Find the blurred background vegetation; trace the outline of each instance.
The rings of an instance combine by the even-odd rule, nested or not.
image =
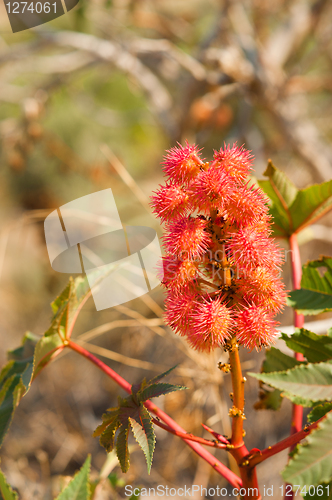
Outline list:
[[[2,2],[0,6],[0,134],[1,152],[0,314],[1,364],[5,362],[7,349],[16,348],[26,329],[42,335],[48,326],[51,315],[49,304],[63,288],[69,276],[51,271],[43,234],[43,220],[50,211],[68,201],[111,186],[124,224],[147,224],[162,233],[148,206],[148,197],[163,179],[160,164],[164,150],[186,140],[203,146],[207,158],[225,142],[243,144],[255,154],[256,177],[262,177],[269,157],[300,187],[332,178],[332,75],[332,4],[326,0],[190,0],[80,0],[78,6],[66,15],[40,27],[12,35]],[[11,484],[19,490],[21,500],[49,500],[59,491],[63,475],[72,475],[83,462],[88,452],[92,452],[92,472],[96,478],[107,457],[92,434],[104,410],[115,403],[119,389],[85,361],[66,353],[44,371],[20,405],[2,451],[2,466]],[[189,386],[190,390],[160,398],[159,402],[186,430],[202,435],[201,421],[228,435],[229,429],[228,414],[230,381],[215,368],[224,354],[197,355],[158,320],[153,327],[144,324],[144,318],[162,318],[163,294],[158,287],[151,294],[120,307],[96,313],[92,300],[87,303],[75,329],[75,337],[108,322],[114,325],[94,337],[91,348],[132,383],[178,363],[171,380]],[[133,453],[130,471],[125,477],[113,460],[106,464],[103,474],[113,473],[97,492],[94,500],[124,497],[123,480],[136,486],[200,484],[225,486],[225,482],[203,463],[177,438],[157,429],[157,448],[151,476],[147,475],[142,452]],[[286,402],[276,414],[267,409],[256,412],[252,407],[257,398],[257,383],[249,380],[247,398],[247,447],[268,445],[286,436],[290,423],[290,407]],[[302,245],[303,260],[317,257],[319,253],[331,254],[331,219],[327,218],[313,229],[314,242]],[[284,454],[259,467],[261,485],[273,485],[278,499],[279,471],[287,461]],[[244,369],[260,370],[263,353],[243,353]],[[291,324],[292,314],[287,310],[281,324]],[[291,287],[287,262],[284,274],[287,287]],[[218,457],[226,462],[227,458],[218,451]]]

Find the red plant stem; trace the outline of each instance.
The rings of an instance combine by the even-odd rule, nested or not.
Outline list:
[[[207,426],[208,425],[202,424],[201,424],[205,430],[212,434],[217,440],[225,444],[230,444],[228,440],[222,435],[216,432],[212,429]]]
[[[289,241],[291,252],[292,276],[293,286],[294,289],[300,289],[301,287],[302,268],[299,248],[296,234],[292,234],[289,239]],[[302,427],[303,417],[303,408],[299,405],[293,404],[292,416],[291,435],[296,433],[300,431]],[[298,314],[295,310],[294,315],[294,325],[298,328],[302,328],[304,324],[304,318],[303,314]],[[302,353],[295,353],[295,359],[302,361],[304,360]]]
[[[294,233],[289,237],[289,241],[291,252],[292,281],[294,289],[301,289],[301,284],[302,270],[300,252],[296,234]],[[303,420],[303,409],[301,405],[292,404],[292,417],[290,434],[291,436],[301,431]],[[301,329],[304,325],[304,318],[303,314],[299,314],[294,310],[294,326]],[[288,491],[286,487],[285,499],[292,499],[294,495],[292,491]],[[295,353],[295,359],[302,362],[304,359],[302,353]],[[294,449],[295,444],[291,444],[290,451]]]
[[[185,433],[171,429],[170,427],[153,418],[152,420],[154,424],[167,431],[168,432],[173,434],[184,439],[192,441],[197,442],[204,445],[220,449],[226,449],[228,445],[215,441],[207,440],[189,433]]]
[[[300,441],[305,438],[315,429],[316,429],[320,422],[326,418],[325,415],[315,422],[311,424],[306,426],[300,431],[288,437],[272,446],[270,446],[262,451],[256,452],[249,456],[245,458],[249,461],[249,467],[255,466],[262,462],[268,458],[280,452],[289,447],[294,446]]]
[[[206,450],[198,443],[185,438],[182,438],[184,442],[193,449],[196,453],[213,467],[215,471],[225,478],[234,488],[241,488],[242,482],[240,478],[214,457],[211,453]],[[70,340],[67,346],[86,358],[93,363],[112,379],[127,392],[131,394],[131,384],[124,379],[113,370],[81,346],[75,343]],[[164,412],[153,403],[150,401],[146,401],[144,406],[162,420],[173,430],[186,434],[186,431]]]

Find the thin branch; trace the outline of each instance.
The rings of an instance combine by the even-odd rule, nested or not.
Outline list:
[[[315,422],[311,424],[306,426],[300,431],[286,438],[278,443],[263,450],[252,454],[244,458],[249,461],[248,467],[253,467],[274,455],[290,447],[293,447],[303,439],[307,437],[310,433],[318,427],[319,423],[325,419],[327,415],[325,415]]]
[[[194,450],[197,454],[211,465],[217,472],[228,480],[232,486],[239,488],[242,484],[241,479],[231,471],[206,450],[198,443],[182,438],[184,442]],[[131,385],[113,370],[102,362],[87,350],[71,341],[69,341],[68,346],[69,347],[83,356],[94,364],[117,383],[121,387],[127,392],[131,394]],[[153,403],[150,401],[146,401],[145,404],[146,408],[154,413],[159,418],[165,422],[169,427],[176,431],[182,432],[186,434],[186,431],[180,426],[170,417]]]
[[[214,441],[208,440],[205,439],[194,435],[190,433],[181,432],[173,429],[154,418],[152,420],[154,424],[170,433],[182,438],[183,439],[192,441],[197,442],[204,445],[220,449],[227,449],[227,444],[222,443],[215,440]]]

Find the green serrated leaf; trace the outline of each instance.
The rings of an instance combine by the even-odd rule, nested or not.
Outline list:
[[[155,445],[156,440],[150,413],[146,409],[144,406],[141,406],[139,412],[139,421],[132,418],[129,419],[135,439],[141,448],[145,456],[147,464],[148,474],[150,474],[152,464],[153,456]]]
[[[163,378],[165,377],[175,369],[178,365],[173,366],[173,367],[166,371],[161,374],[154,377],[148,382],[149,385],[154,384],[158,382]]]
[[[45,337],[59,332],[65,337],[70,334],[78,313],[84,302],[90,295],[93,288],[97,286],[120,265],[116,263],[112,263],[106,266],[102,266],[102,269],[96,269],[95,271],[89,272],[89,282],[86,276],[74,279],[70,277],[69,281],[62,293],[52,302],[51,306],[54,315],[49,329],[45,333]]]
[[[309,262],[303,266],[303,270],[300,290],[295,290],[291,292],[287,300],[287,304],[297,310],[301,313],[307,315],[313,315],[332,310],[332,258],[324,256],[319,259]],[[322,276],[318,270],[320,269],[326,271]]]
[[[29,389],[31,383],[33,367],[33,338],[32,334],[28,333],[23,337],[22,346],[10,352],[8,357],[12,358],[3,368],[0,375],[0,447],[12,421],[15,409],[20,400]]]
[[[7,356],[9,360],[21,360],[33,358],[34,354],[35,347],[37,343],[41,336],[36,335],[29,331],[27,331],[24,336],[22,340],[22,345],[15,349],[7,352]]]
[[[314,291],[321,292],[328,295],[332,295],[332,257],[322,256],[319,260],[310,261],[303,266],[303,272],[301,282],[301,287],[307,289]],[[319,269],[321,269],[322,275],[320,274]]]
[[[320,363],[316,364],[302,364],[291,369],[284,371],[258,374],[254,373],[247,373],[251,376],[279,390],[284,391],[283,395],[290,399],[299,398],[303,402],[307,402],[308,406],[312,406],[312,402],[328,400],[332,400],[332,364],[328,363]]]
[[[259,396],[259,400],[253,405],[256,410],[273,410],[275,411],[280,409],[283,399],[281,395],[281,391],[277,390],[278,389],[273,390],[269,390],[261,389]]]
[[[281,371],[293,368],[298,365],[302,364],[301,362],[292,357],[273,347],[269,348],[271,349],[266,350],[266,357],[263,363],[262,370],[263,373],[268,373],[277,371]]]
[[[18,500],[18,496],[16,492],[15,493],[7,482],[5,476],[1,470],[0,471],[0,500]]]
[[[274,235],[286,237],[292,233],[292,220],[289,212],[289,208],[294,201],[298,193],[298,189],[294,185],[283,172],[279,170],[269,161],[267,168],[264,174],[270,180],[262,180],[257,182],[267,195],[271,201],[270,212],[273,217],[273,225]]]
[[[294,228],[297,230],[301,230],[305,227],[315,222],[332,208],[332,181],[328,181],[323,183],[312,185],[307,188],[298,191],[296,198],[290,208],[290,212],[293,222]]]
[[[309,487],[311,485],[315,486],[323,482],[329,482],[332,478],[332,449],[331,445],[332,425],[332,414],[329,413],[323,421],[319,424],[318,428],[308,435],[307,440],[307,444],[299,446],[298,452],[294,458],[290,460],[288,464],[282,473],[282,476],[285,481],[293,485],[297,485]]]
[[[90,500],[91,497],[89,479],[91,459],[90,454],[86,460],[81,469],[76,473],[74,477],[68,485],[59,495],[56,500]]]
[[[137,394],[139,401],[143,402],[151,398],[156,397],[170,393],[175,391],[187,389],[187,387],[178,385],[174,385],[166,383],[158,383],[150,385],[143,390],[138,392]]]
[[[303,289],[302,288],[298,290],[293,290],[289,295],[286,300],[287,305],[297,310],[300,314],[309,315],[315,315],[331,311],[332,309],[332,297],[321,293]]]
[[[313,406],[313,401],[297,395],[295,395],[289,392],[283,391],[282,391],[281,395],[286,398],[290,400],[294,404],[309,408]]]
[[[274,221],[273,227],[275,236],[289,237],[293,232],[299,232],[315,222],[332,208],[332,181],[328,181],[321,184],[317,184],[301,190],[299,190],[283,172],[278,169],[269,161],[267,169],[263,174],[269,178],[269,181],[263,180],[257,182],[270,199],[271,203],[270,212],[273,217]]]
[[[62,341],[58,334],[54,332],[54,334],[42,337],[41,337],[36,346],[33,365],[34,367],[33,377],[35,378],[44,367],[51,359],[58,347],[62,345]]]
[[[107,415],[109,414],[104,414],[102,417],[103,422],[96,428],[93,434],[93,437],[97,437],[101,435],[107,427],[113,423],[117,420],[118,420],[118,410],[115,414]]]
[[[306,357],[309,362],[317,362],[326,361],[332,358],[332,338],[327,336],[318,335],[305,329],[297,329],[289,338],[286,334],[282,334],[282,338],[288,347],[296,352],[301,353]]]
[[[309,424],[315,422],[321,418],[327,413],[332,410],[332,403],[324,403],[318,405],[314,407],[307,417],[307,420]]]
[[[291,357],[279,350],[273,347],[272,347],[266,351],[266,357],[263,363],[262,370],[263,373],[267,373],[286,370],[301,364],[301,362]],[[280,408],[283,398],[280,391],[277,389],[271,391],[261,387],[258,401],[253,405],[256,410],[265,409],[277,410]]]
[[[126,473],[128,471],[130,464],[129,456],[128,441],[129,429],[130,425],[128,420],[127,424],[122,426],[118,435],[116,445],[116,451],[117,455],[121,468],[122,472]]]
[[[120,421],[118,420],[114,420],[106,429],[102,431],[100,438],[100,444],[105,448],[108,453],[112,451],[114,447],[114,440],[116,431],[121,425]]]
[[[67,332],[71,328],[73,320],[83,300],[91,293],[89,284],[87,278],[78,277],[74,280],[71,276],[66,287],[58,297],[53,301],[51,305],[54,315],[49,329],[45,332],[45,336],[61,333],[65,337]]]

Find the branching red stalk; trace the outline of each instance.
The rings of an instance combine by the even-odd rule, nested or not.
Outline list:
[[[193,441],[208,446],[220,449],[226,449],[227,445],[219,442],[215,440],[216,441],[207,440],[189,433],[185,433],[171,429],[170,427],[166,425],[154,418],[152,420],[154,424],[170,433],[187,440]]]
[[[291,250],[292,264],[292,273],[293,289],[301,289],[301,284],[302,270],[300,254],[299,247],[296,234],[292,234],[289,239],[290,246]],[[303,419],[303,408],[299,405],[293,404],[292,418],[291,435],[296,433],[300,431],[302,427]],[[299,314],[294,310],[294,326],[301,329],[304,325],[304,314]],[[295,353],[295,359],[302,361],[305,359],[301,353]]]
[[[301,284],[302,270],[300,253],[297,239],[297,235],[294,233],[289,237],[289,241],[291,252],[291,259],[292,277],[293,289],[301,289]],[[291,436],[301,431],[303,420],[303,408],[299,405],[293,404],[292,409],[292,419],[290,432]],[[299,314],[294,310],[294,326],[301,329],[304,325],[304,318],[303,314]],[[304,359],[302,353],[295,353],[295,359],[302,362]],[[293,491],[287,493],[287,487],[286,490],[285,498],[289,499],[293,498]],[[296,443],[291,445],[290,451],[292,451]]]
[[[212,429],[206,425],[205,424],[201,424],[204,429],[210,433],[219,441],[225,444],[230,444],[228,440],[222,435],[216,432]]]
[[[315,422],[309,425],[305,426],[302,430],[267,448],[259,452],[255,451],[251,456],[251,454],[245,459],[249,460],[249,467],[255,466],[274,455],[290,447],[294,447],[300,441],[305,438],[315,429],[316,429],[320,422],[326,418],[325,415]]]
[[[180,438],[189,446],[203,459],[208,463],[235,488],[241,488],[242,482],[240,478],[219,461],[209,452],[202,447],[198,442],[194,442],[186,438],[182,437]],[[131,394],[131,384],[124,379],[113,370],[81,346],[71,341],[68,342],[68,347],[75,351],[86,358],[93,363],[112,379],[127,392]],[[146,401],[145,404],[146,408],[155,414],[155,415],[166,423],[168,427],[175,431],[182,433],[186,435],[186,431],[164,412],[153,403],[150,401]]]

